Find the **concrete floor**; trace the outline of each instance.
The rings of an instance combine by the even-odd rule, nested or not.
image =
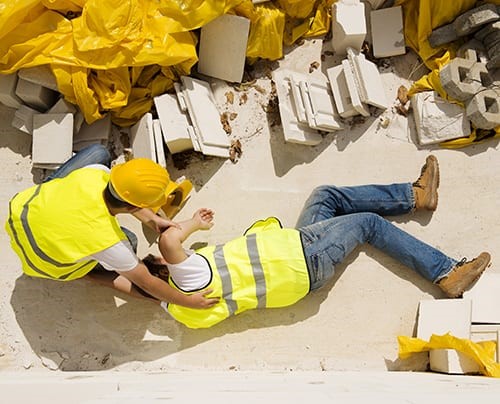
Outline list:
[[[211,371],[372,371],[425,369],[425,354],[403,362],[397,359],[397,335],[414,335],[419,300],[444,298],[439,289],[388,257],[368,246],[359,249],[337,268],[337,276],[328,286],[310,295],[294,306],[281,309],[248,312],[207,330],[189,330],[174,322],[158,306],[121,295],[83,280],[63,283],[27,278],[21,275],[20,264],[9,246],[8,236],[3,231],[0,235],[2,250],[0,268],[0,370],[27,373],[57,369],[65,371],[100,370],[153,372],[174,370]],[[244,154],[235,165],[228,160],[192,158],[185,169],[175,168],[169,155],[167,167],[173,180],[185,175],[196,185],[190,198],[176,219],[188,218],[197,207],[213,207],[216,211],[216,224],[211,231],[194,234],[187,242],[222,242],[239,235],[255,220],[277,215],[285,226],[293,226],[304,201],[314,186],[327,183],[346,185],[414,181],[426,156],[432,151],[440,160],[441,176],[439,207],[434,214],[421,214],[392,218],[395,224],[456,258],[475,256],[484,250],[492,252],[493,264],[489,271],[500,271],[497,260],[500,241],[498,207],[500,167],[498,139],[459,150],[417,147],[412,116],[405,118],[388,109],[379,117],[374,116],[327,137],[316,147],[285,143],[281,127],[275,124],[278,114],[267,114],[262,107],[269,102],[270,82],[265,73],[268,67],[286,66],[307,74],[312,61],[319,61],[327,46],[320,40],[310,40],[298,47],[288,50],[285,58],[279,62],[255,66],[258,87],[245,89],[249,101],[244,105],[226,103],[224,94],[229,90],[241,95],[221,82],[216,82],[215,93],[221,110],[239,113],[232,125],[232,137],[241,139]],[[30,159],[31,138],[9,127],[14,111],[0,106],[0,157],[3,163],[0,175],[0,214],[3,223],[7,216],[9,199],[17,192],[39,181],[41,173],[31,168]],[[399,85],[408,85],[424,73],[415,55],[410,53],[393,59],[381,70],[387,96],[394,101]],[[122,222],[140,234],[140,255],[158,251],[133,218],[121,217]],[[339,61],[327,55],[320,68],[310,74],[318,75]],[[391,120],[387,129],[380,125],[381,117]]]

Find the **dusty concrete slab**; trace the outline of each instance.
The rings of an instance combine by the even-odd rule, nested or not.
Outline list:
[[[417,358],[410,362],[397,360],[397,336],[414,334],[419,300],[442,297],[440,290],[369,246],[356,250],[337,270],[337,276],[327,287],[310,295],[294,306],[275,310],[247,312],[208,330],[188,330],[167,317],[159,307],[121,295],[83,280],[66,283],[24,278],[5,232],[1,232],[2,257],[0,268],[0,370],[29,374],[35,371],[47,371],[40,358],[52,359],[64,371],[100,370],[156,372],[166,370],[228,371],[232,369],[259,371],[330,371],[406,369],[425,363]],[[408,215],[392,219],[395,224],[457,258],[475,256],[483,250],[491,251],[493,263],[489,271],[499,272],[500,218],[498,212],[500,163],[497,139],[460,150],[416,147],[413,117],[400,117],[389,108],[381,115],[353,121],[343,130],[327,136],[315,147],[285,143],[277,111],[267,107],[272,93],[267,69],[279,65],[311,76],[326,74],[326,69],[340,62],[328,53],[319,68],[309,73],[311,63],[320,60],[325,49],[321,40],[308,40],[302,46],[287,50],[287,56],[278,63],[255,65],[256,84],[242,91],[222,85],[214,95],[222,109],[238,114],[232,125],[231,138],[241,139],[243,153],[236,165],[227,159],[191,157],[185,169],[176,168],[170,155],[167,162],[171,178],[185,176],[195,184],[190,199],[175,219],[187,218],[200,206],[214,207],[217,222],[212,230],[195,234],[187,242],[222,242],[239,235],[257,218],[278,216],[284,225],[293,226],[304,201],[314,186],[326,183],[341,185],[415,180],[426,156],[432,151],[440,160],[441,178],[439,205],[435,214]],[[30,154],[31,137],[10,127],[15,110],[0,107],[0,157],[3,163],[0,178],[0,216],[3,223],[7,216],[9,199],[17,192],[40,180],[41,171],[31,169]],[[422,72],[414,55],[391,58],[391,64],[381,71],[387,98],[393,101],[400,85],[409,85],[408,76],[416,80]],[[150,244],[136,220],[123,216],[120,220],[140,235],[139,254],[158,251],[156,245]],[[224,95],[229,90],[235,94],[235,104],[227,104]],[[386,128],[379,124],[385,118],[389,123]]]

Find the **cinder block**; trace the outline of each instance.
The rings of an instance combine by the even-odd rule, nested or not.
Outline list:
[[[157,163],[166,168],[166,160],[165,153],[163,145],[163,137],[160,123],[159,119],[153,119],[153,133],[155,142],[156,160]]]
[[[16,87],[16,94],[24,103],[40,112],[45,112],[56,103],[59,95],[58,93],[50,89],[28,81],[19,78]]]
[[[290,77],[294,73],[285,69],[280,69],[272,71],[272,78],[275,85],[278,98],[280,115],[285,141],[307,145],[317,145],[324,139],[318,132],[307,125],[299,122],[294,112],[294,108],[293,104]]]
[[[52,71],[48,65],[43,65],[39,66],[20,69],[18,72],[18,76],[22,79],[41,86],[50,89],[54,91],[58,91],[57,81]]]
[[[354,108],[357,112],[363,116],[370,116],[370,113],[368,109],[361,100],[360,93],[360,89],[358,84],[356,80],[354,69],[349,60],[345,59],[342,63],[343,70],[352,104]]]
[[[382,7],[387,1],[388,0],[364,0],[365,3],[369,3],[371,7],[372,10],[378,9]]]
[[[432,31],[428,38],[429,44],[434,48],[454,41],[458,39],[459,37],[452,23],[436,28]]]
[[[465,111],[461,106],[449,102],[441,97],[434,91],[419,92],[410,98],[417,132],[417,137],[419,145],[425,145],[439,143],[448,140],[469,136],[471,132],[470,122],[466,116]]]
[[[486,87],[492,83],[486,65],[479,63],[474,60],[458,58],[454,58],[440,70],[440,80],[443,87],[451,97],[459,101],[466,101],[475,95],[481,88]]]
[[[464,293],[464,298],[468,299],[472,301],[472,323],[498,324],[500,328],[500,273],[491,273],[485,272],[479,279],[469,290]],[[478,327],[476,325],[474,330],[478,331]],[[494,332],[494,329],[489,330]]]
[[[494,31],[485,36],[482,41],[487,49],[494,48],[500,41],[500,30],[494,30]]]
[[[358,114],[357,110],[354,108],[347,84],[346,78],[344,72],[343,65],[338,65],[327,69],[327,73],[330,84],[332,90],[334,101],[336,105],[339,115],[344,118],[348,118],[354,116]]]
[[[487,36],[495,32],[499,32],[500,30],[500,21],[496,21],[485,25],[485,26],[478,31],[474,33],[474,38],[480,40],[478,41],[483,41]]]
[[[365,15],[365,5],[358,0],[339,0],[332,5],[332,45],[335,52],[340,55],[346,53],[347,47],[351,47],[355,49],[360,50],[367,33]]]
[[[188,76],[182,76],[181,79],[183,86],[183,92],[190,117],[197,132],[201,137],[201,142],[207,145],[229,148],[230,144],[229,139],[221,124],[220,117],[220,113],[217,108],[213,94],[209,84],[204,81],[192,78]]]
[[[489,88],[479,92],[472,98],[468,101],[466,108],[466,114],[475,127],[485,129],[492,129],[500,125],[500,91],[492,88]]]
[[[246,57],[246,53],[250,24],[250,20],[244,17],[228,14],[224,14],[201,27],[199,50],[198,72],[213,77],[232,82],[241,82],[243,76]]]
[[[429,351],[429,361],[430,369],[434,371],[449,374],[473,374],[480,373],[481,369],[480,365],[467,355],[452,349],[434,349]]]
[[[403,28],[403,17],[401,5],[396,7],[385,8],[378,10],[373,10],[370,14],[372,40],[373,44],[373,55],[377,58],[382,58],[405,54],[406,51]]]
[[[188,129],[189,125],[187,116],[182,111],[178,102],[177,96],[173,94],[164,94],[154,98],[154,102],[159,119],[164,140],[167,147],[171,154],[193,149],[193,143]]]
[[[8,107],[15,108],[19,108],[23,105],[23,101],[16,95],[16,89],[18,80],[18,76],[14,73],[15,74],[7,74],[9,75],[0,74],[0,103],[1,103]]]
[[[382,82],[381,76],[376,65],[372,62],[367,60],[363,54],[353,50],[351,47],[347,49],[348,60],[355,77],[356,84],[359,90],[360,97],[362,102],[371,105],[375,106],[384,110],[388,108],[388,102],[385,93],[385,89]]]
[[[417,337],[425,340],[429,340],[432,334],[441,335],[448,333],[458,338],[470,339],[471,312],[472,308],[471,300],[467,299],[440,299],[438,300],[421,300],[419,304],[419,311],[417,329]]]
[[[34,114],[38,114],[39,112],[27,106],[23,105],[17,109],[14,115],[12,122],[12,126],[24,132],[29,134],[33,134],[33,118]]]
[[[482,63],[485,64],[489,61],[489,57],[486,48],[482,42],[474,38],[472,38],[461,46],[457,51],[456,55],[461,58],[468,59],[472,59],[469,56],[472,50],[475,54],[473,59]]]
[[[73,132],[73,114],[35,114],[33,117],[33,132],[32,155],[32,162],[34,166],[56,166],[62,164],[72,156]]]
[[[91,124],[85,122],[82,124],[80,129],[74,136],[73,142],[74,150],[80,150],[87,145],[94,143],[107,143],[111,133],[111,118],[109,114],[103,118],[96,121]],[[75,119],[76,120],[82,118],[81,114],[77,113]]]
[[[489,3],[483,5],[470,10],[464,13],[459,16],[453,21],[453,25],[455,30],[459,36],[467,35],[476,30],[483,25],[498,20],[500,17],[497,11],[496,5]]]
[[[146,113],[137,123],[130,128],[130,136],[133,158],[147,158],[156,161],[156,157],[155,142],[153,130],[153,119],[151,113]]]

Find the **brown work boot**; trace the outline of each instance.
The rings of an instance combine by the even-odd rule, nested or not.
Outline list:
[[[430,155],[426,158],[426,162],[422,168],[420,176],[417,181],[412,184],[415,198],[415,209],[422,209],[432,211],[436,210],[438,201],[438,196],[437,189],[439,185],[439,166],[436,156]]]
[[[447,276],[439,281],[438,284],[447,296],[452,298],[461,297],[464,291],[477,280],[489,265],[491,258],[490,254],[486,252],[482,252],[479,256],[470,261],[466,262],[465,259],[458,263]]]

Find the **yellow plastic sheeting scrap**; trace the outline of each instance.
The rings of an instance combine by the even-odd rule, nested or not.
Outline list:
[[[454,349],[470,357],[479,364],[484,375],[493,377],[500,378],[500,364],[495,361],[496,341],[484,341],[476,343],[469,340],[455,337],[448,333],[444,335],[432,335],[428,342],[418,338],[413,338],[405,336],[398,336],[399,352],[399,357],[402,359],[408,358],[412,353],[425,352],[434,349]]]

